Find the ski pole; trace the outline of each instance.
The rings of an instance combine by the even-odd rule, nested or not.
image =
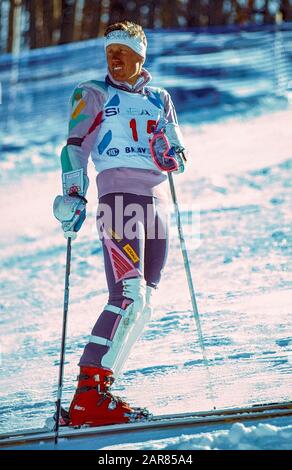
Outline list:
[[[175,187],[172,173],[168,171],[168,179],[173,203],[176,217],[178,232],[180,243],[184,264],[187,279],[195,321],[197,329],[200,346],[204,362],[208,375],[209,386],[211,399],[214,401],[214,396],[210,373],[208,360],[205,347],[200,318],[198,310],[197,305],[194,287],[191,272],[189,259],[182,226],[181,221],[181,217],[177,199]]]
[[[65,354],[66,332],[67,328],[67,319],[69,299],[69,278],[70,274],[71,254],[71,237],[67,237],[67,242],[66,268],[65,279],[64,299],[63,320],[62,332],[61,351],[60,358],[59,375],[58,386],[56,406],[56,416],[55,435],[54,442],[56,446],[58,442],[59,432],[59,425],[61,410],[61,403],[63,383],[64,366]]]

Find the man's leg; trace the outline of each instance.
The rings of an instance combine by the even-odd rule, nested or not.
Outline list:
[[[123,345],[127,346],[127,340],[131,329],[135,323],[138,316],[144,307],[146,286],[143,275],[145,237],[144,222],[144,207],[149,198],[137,196],[129,194],[119,195],[110,194],[101,198],[99,208],[99,225],[102,231],[101,238],[103,245],[105,269],[109,293],[108,302],[93,328],[89,342],[86,346],[80,361],[80,365],[105,367],[111,369],[116,377],[120,371],[122,366],[120,354]],[[133,211],[138,203],[140,212],[135,219],[135,228],[130,223],[132,215],[123,215],[125,211],[132,204]],[[111,208],[111,215],[101,214],[102,210],[107,210],[106,205]],[[118,220],[123,214],[122,223]]]
[[[119,355],[119,359],[116,365],[116,372],[118,375],[127,359],[132,347],[141,335],[145,326],[149,322],[153,312],[151,299],[154,289],[156,289],[161,278],[162,272],[166,262],[168,249],[168,214],[166,205],[157,201],[153,198],[149,198],[145,212],[145,237],[144,260],[144,276],[146,284],[145,304],[143,310],[140,311],[132,325],[126,340],[122,343]]]
[[[144,276],[147,286],[156,289],[160,281],[167,259],[169,243],[169,220],[168,203],[154,198],[153,199],[153,203],[148,212],[147,222],[146,226],[144,259]]]
[[[109,293],[108,302],[93,328],[89,342],[85,347],[83,354],[80,360],[80,374],[77,388],[69,410],[70,422],[72,426],[87,424],[94,426],[140,420],[148,416],[148,412],[144,409],[132,407],[122,400],[113,396],[110,392],[110,386],[122,368],[131,347],[134,343],[132,333],[134,327],[144,308],[146,284],[143,275],[144,253],[144,215],[140,213],[136,219],[135,227],[131,227],[131,212],[128,204],[135,204],[138,212],[137,201],[138,195],[125,194],[118,200],[115,195],[111,194],[101,198],[99,206],[100,213],[98,218],[103,234],[101,238],[103,244],[105,267]],[[113,217],[105,216],[101,210],[111,209]],[[122,222],[120,228],[116,216],[122,216]],[[136,231],[136,236],[132,236],[132,231]]]

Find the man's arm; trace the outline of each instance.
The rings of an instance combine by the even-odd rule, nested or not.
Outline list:
[[[173,150],[174,156],[178,162],[179,168],[173,173],[181,173],[185,170],[185,166],[187,161],[187,152],[184,141],[178,122],[176,111],[173,103],[169,93],[165,90],[162,91],[163,96],[164,108],[164,118],[166,122],[165,127],[165,134],[169,142],[170,146]]]
[[[63,148],[61,154],[62,182],[63,192],[63,196],[57,196],[54,203],[54,213],[57,219],[62,222],[62,226],[66,238],[69,237],[76,238],[76,233],[80,228],[86,217],[86,205],[87,201],[85,197],[89,184],[87,173],[88,159],[91,150],[102,120],[103,109],[103,105],[105,97],[103,92],[89,82],[77,86],[71,98],[69,127],[67,143]]]
[[[74,91],[71,98],[70,114],[69,123],[67,144],[62,148],[61,159],[62,172],[65,172],[83,168],[84,175],[87,175],[88,158],[101,123],[102,119],[103,106],[105,97],[104,93],[95,89],[90,86],[90,81],[78,86]]]

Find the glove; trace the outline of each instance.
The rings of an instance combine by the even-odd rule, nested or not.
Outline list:
[[[70,238],[74,239],[77,237],[77,233],[81,227],[86,217],[86,207],[87,201],[85,196],[89,183],[88,177],[83,174],[83,169],[79,167],[79,169],[63,173],[62,177],[63,187],[63,196],[60,195],[55,198],[53,206],[53,211],[55,216],[62,224],[65,238]]]
[[[166,137],[169,143],[170,149],[168,152],[168,155],[174,158],[177,162],[178,166],[177,170],[173,171],[173,173],[178,174],[184,172],[187,160],[187,152],[184,146],[183,137],[181,133],[180,129],[178,125],[173,123],[166,123],[163,129]]]
[[[185,149],[183,145],[183,138],[178,125],[165,122],[153,131],[153,137],[149,139],[150,149],[153,161],[160,170],[169,172],[180,173],[184,171],[187,158]]]
[[[70,237],[74,240],[77,236],[77,233],[81,227],[86,217],[86,206],[87,200],[83,196],[75,195],[59,195],[54,199],[53,211],[56,218],[61,222],[64,233],[65,239]]]
[[[175,174],[179,174],[184,172],[186,164],[187,159],[186,154],[186,152],[184,148],[174,147],[174,146],[169,150],[168,155],[174,158],[176,161],[178,165],[178,166],[177,170],[174,170],[173,173]]]

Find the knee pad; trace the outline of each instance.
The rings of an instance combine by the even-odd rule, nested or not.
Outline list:
[[[123,285],[123,296],[132,300],[134,302],[131,304],[133,313],[142,312],[145,306],[146,300],[146,283],[144,279],[140,278],[133,278],[129,279],[125,279],[122,281]]]
[[[145,280],[141,278],[123,279],[123,296],[134,301],[125,307],[119,307],[111,305],[106,305],[104,309],[121,316],[119,323],[113,336],[110,340],[96,336],[91,336],[90,341],[99,344],[109,347],[108,351],[103,357],[101,361],[101,365],[112,370],[116,378],[119,375],[130,352],[132,347],[139,337],[142,332],[145,325],[149,320],[151,315],[152,310],[150,300],[153,289],[146,285]]]
[[[146,286],[145,295],[145,302],[144,306],[142,310],[136,312],[133,316],[135,319],[131,324],[131,328],[130,328],[124,341],[120,346],[119,354],[116,359],[115,366],[115,374],[118,376],[121,372],[133,346],[139,338],[142,333],[145,326],[149,321],[153,312],[153,309],[151,303],[151,297],[153,293],[154,289],[150,286]],[[134,304],[132,304],[128,307],[130,307]]]

